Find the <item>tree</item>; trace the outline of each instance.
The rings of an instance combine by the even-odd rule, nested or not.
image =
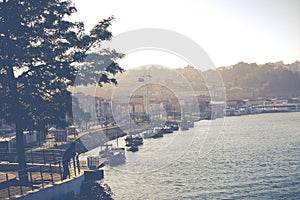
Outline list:
[[[66,114],[71,116],[71,94],[67,88],[74,85],[76,76],[79,84],[87,85],[97,83],[101,85],[104,83],[116,83],[115,79],[109,75],[122,71],[116,60],[124,56],[113,50],[103,50],[92,54],[91,58],[96,59],[102,59],[106,62],[99,62],[94,65],[85,61],[85,65],[80,65],[86,58],[91,47],[100,48],[102,41],[111,39],[112,35],[108,28],[114,20],[114,16],[100,21],[89,33],[85,33],[83,22],[70,22],[65,18],[77,11],[70,0],[1,0],[0,5],[0,90],[1,99],[0,109],[1,117],[7,122],[15,125],[16,131],[17,154],[20,169],[19,174],[21,180],[27,181],[26,163],[23,139],[23,130],[38,129],[42,129],[48,124],[56,124],[62,127],[66,126],[65,118]],[[86,72],[84,77],[80,77],[79,70],[84,67]]]

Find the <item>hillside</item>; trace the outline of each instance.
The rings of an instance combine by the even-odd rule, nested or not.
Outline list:
[[[218,69],[223,79],[226,89],[228,98],[245,98],[268,97],[300,97],[300,64],[298,61],[294,63],[286,65],[282,62],[272,63],[267,63],[262,65],[258,65],[254,63],[249,64],[242,62],[232,66],[219,68]]]
[[[172,84],[174,92],[180,92],[188,90],[193,90],[197,95],[209,96],[209,92],[213,90],[219,90],[225,86],[227,99],[238,99],[264,97],[281,97],[285,98],[292,97],[300,97],[300,62],[296,61],[295,63],[289,64],[284,64],[283,62],[269,63],[259,65],[255,63],[247,63],[241,62],[231,66],[217,68],[217,70],[211,70],[203,72],[197,70],[196,68],[189,66],[183,68],[173,69],[168,69],[157,66],[150,66],[126,71],[122,74],[118,74],[116,78],[119,82],[118,86],[106,85],[101,88],[89,87],[77,88],[77,90],[89,95],[101,97],[106,99],[111,97],[114,91],[118,91],[117,87],[122,88],[122,94],[132,93],[131,89],[140,87],[139,78],[148,75],[152,75],[148,83],[159,83],[168,87]],[[219,74],[222,78],[223,82],[218,81]]]

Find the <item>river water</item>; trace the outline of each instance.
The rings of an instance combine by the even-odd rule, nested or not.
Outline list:
[[[126,152],[127,159],[126,164],[113,168],[106,167],[104,182],[111,187],[114,199],[300,199],[300,113],[277,113],[270,114],[251,115],[197,122],[194,128],[184,132],[178,131],[159,139],[149,139],[145,140],[139,151],[134,153]],[[204,147],[209,150],[203,151]]]

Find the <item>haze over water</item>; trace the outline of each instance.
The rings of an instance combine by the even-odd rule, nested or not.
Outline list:
[[[144,140],[144,144],[137,153],[127,153],[127,164],[114,168],[105,170],[104,182],[110,186],[114,194],[113,199],[298,199],[300,195],[300,134],[299,130],[300,112],[296,113],[284,113],[251,115],[225,118],[224,125],[216,145],[209,154],[204,157],[198,153],[211,121],[201,121],[196,123],[195,127],[188,131],[167,135],[163,138]],[[134,171],[134,169],[140,169],[148,165],[138,156],[148,151],[156,151],[175,137],[176,141],[183,139],[192,141],[191,145],[186,147],[186,151],[173,155],[182,155],[178,160],[174,159],[172,164],[156,170],[145,172]],[[158,154],[153,154],[161,163],[166,162],[165,157]]]

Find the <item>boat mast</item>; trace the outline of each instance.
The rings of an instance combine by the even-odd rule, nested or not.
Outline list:
[[[118,148],[118,132],[116,130],[116,142]]]
[[[132,131],[131,120],[131,116],[129,117],[130,123],[130,132],[129,132],[131,135]]]

